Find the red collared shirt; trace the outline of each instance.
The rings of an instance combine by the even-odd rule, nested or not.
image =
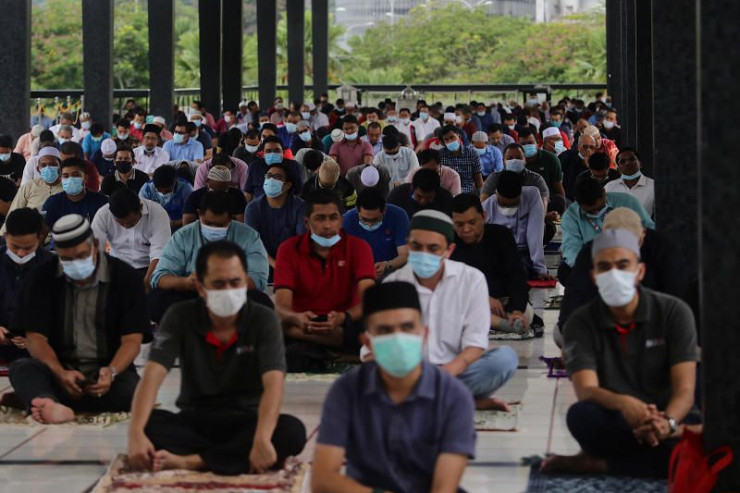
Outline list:
[[[211,345],[215,346],[216,350],[216,360],[220,361],[225,351],[232,346],[238,341],[239,336],[238,332],[234,332],[228,341],[224,342],[220,341],[212,331],[209,331],[206,336],[206,342]]]

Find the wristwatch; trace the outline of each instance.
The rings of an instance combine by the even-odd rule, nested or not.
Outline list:
[[[115,379],[117,375],[117,373],[114,367],[110,366],[108,368],[110,372],[111,376],[111,381],[112,383]]]
[[[670,429],[670,434],[671,434],[675,433],[678,429],[678,422],[674,419],[666,415],[666,419],[669,425]]]

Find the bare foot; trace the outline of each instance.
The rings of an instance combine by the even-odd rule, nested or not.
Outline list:
[[[31,414],[34,420],[40,423],[47,424],[60,424],[72,421],[74,418],[74,414],[73,410],[49,398],[35,398],[32,402]]]
[[[157,472],[165,470],[181,469],[190,470],[200,470],[204,469],[205,465],[200,456],[196,455],[181,456],[173,454],[165,450],[160,450],[155,453],[153,465],[153,471]]]
[[[476,399],[475,402],[476,410],[494,410],[499,411],[510,412],[511,410],[510,406],[504,401],[493,397],[488,397],[490,398]]]
[[[568,456],[554,455],[544,460],[540,467],[541,472],[546,473],[564,473],[577,474],[600,473],[606,473],[608,469],[605,460],[592,457],[582,452],[573,456]]]

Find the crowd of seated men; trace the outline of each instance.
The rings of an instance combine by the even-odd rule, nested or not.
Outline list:
[[[390,99],[368,109],[340,99],[332,105],[325,95],[310,104],[285,106],[280,97],[265,111],[252,101],[214,116],[197,100],[170,123],[131,104],[109,130],[87,115],[78,129],[73,115],[63,114],[57,126],[35,125],[24,136],[0,136],[0,216],[3,237],[0,280],[0,358],[10,363],[10,380],[19,403],[40,424],[65,424],[81,412],[131,411],[128,452],[133,467],[147,470],[188,469],[233,474],[273,469],[303,449],[307,432],[299,418],[281,413],[286,371],[311,371],[338,357],[358,364],[334,383],[325,401],[314,461],[313,492],[456,492],[468,461],[475,456],[474,409],[509,411],[509,405],[494,394],[517,373],[518,357],[512,346],[490,344],[491,332],[542,335],[542,322],[530,305],[529,281],[555,280],[546,267],[544,248],[561,225],[563,258],[557,275],[566,292],[556,335],[578,398],[566,417],[569,429],[584,450],[576,457],[553,456],[542,465],[545,472],[582,472],[666,476],[670,452],[694,404],[698,344],[693,314],[683,299],[690,281],[680,276],[680,257],[653,220],[653,180],[642,175],[639,151],[612,141],[616,112],[600,101],[591,105],[567,98],[554,105],[533,100],[524,106],[473,102],[449,107],[420,100],[415,108],[397,108]],[[182,374],[177,413],[153,408],[161,385],[177,360]],[[133,364],[143,344],[152,343],[148,363],[139,371]]]

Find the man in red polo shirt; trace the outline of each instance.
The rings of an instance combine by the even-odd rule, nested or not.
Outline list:
[[[336,195],[323,190],[317,190],[307,195],[305,208],[308,230],[305,234],[291,238],[282,243],[278,249],[274,274],[275,305],[282,322],[285,335],[290,338],[336,348],[343,348],[350,353],[357,354],[361,345],[358,339],[362,312],[361,301],[364,291],[375,283],[375,272],[372,250],[366,242],[341,230],[343,217],[341,203]]]

